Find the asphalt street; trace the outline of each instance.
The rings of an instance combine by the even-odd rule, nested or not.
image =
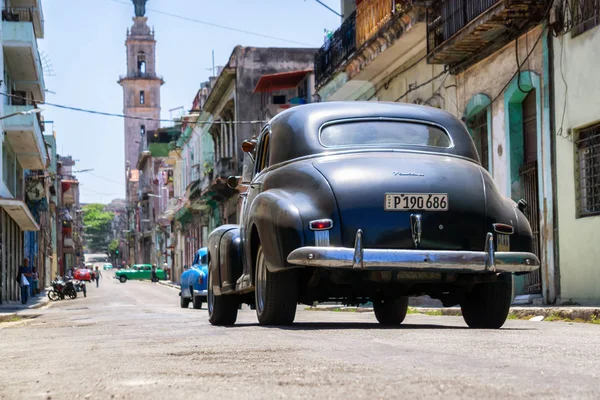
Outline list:
[[[371,313],[327,312],[306,311],[300,306],[294,326],[284,328],[265,328],[257,324],[254,311],[244,308],[235,327],[213,327],[207,322],[207,310],[180,309],[177,290],[153,283],[130,281],[123,285],[106,274],[99,289],[89,285],[87,298],[59,301],[46,308],[28,311],[30,318],[21,321],[0,323],[0,399],[99,399],[122,398],[134,399],[257,398],[370,398],[600,398],[600,325],[554,322],[507,321],[503,329],[495,331],[469,330],[460,317],[409,315],[401,328],[381,328]]]

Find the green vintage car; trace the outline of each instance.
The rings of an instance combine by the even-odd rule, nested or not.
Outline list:
[[[135,264],[130,268],[116,271],[115,276],[121,283],[125,283],[127,280],[132,279],[142,280],[144,279],[151,280],[152,274],[152,264]],[[166,274],[164,270],[156,268],[157,278],[160,280],[166,280]]]

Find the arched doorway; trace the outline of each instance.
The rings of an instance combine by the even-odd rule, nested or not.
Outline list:
[[[476,147],[483,167],[491,173],[492,171],[492,141],[491,118],[491,110],[489,106],[491,102],[490,98],[484,94],[477,94],[468,102],[463,115],[463,119],[472,137]]]

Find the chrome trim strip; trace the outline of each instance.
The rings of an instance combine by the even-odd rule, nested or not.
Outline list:
[[[356,234],[354,252],[353,256],[352,269],[364,269],[364,252],[362,236],[363,232],[359,228]]]
[[[320,247],[329,247],[330,243],[329,230],[317,230],[319,231],[314,231],[315,233],[315,246]]]
[[[486,236],[486,241],[485,245],[486,253],[486,262],[485,269],[496,273],[496,267],[494,243],[494,238],[492,233],[488,232]]]

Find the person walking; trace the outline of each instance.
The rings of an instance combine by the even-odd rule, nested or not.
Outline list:
[[[101,271],[100,271],[98,266],[96,266],[95,269],[95,273],[94,277],[96,282],[96,286],[98,289],[99,285],[99,280],[102,275]]]
[[[158,281],[156,267],[156,265],[154,265],[152,266],[151,279],[153,283],[156,283]]]
[[[23,265],[19,266],[17,277],[17,283],[19,284],[21,293],[21,300],[22,304],[26,304],[28,300],[30,285],[29,279],[31,279],[32,270],[29,266],[29,258],[25,257],[23,260]]]

